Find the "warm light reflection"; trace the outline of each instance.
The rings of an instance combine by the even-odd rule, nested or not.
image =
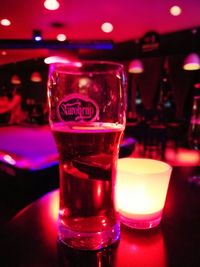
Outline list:
[[[55,221],[57,221],[58,217],[59,201],[59,199],[58,194],[52,194],[52,196],[49,203],[50,203],[48,209],[49,216]]]
[[[131,260],[132,265],[129,266],[139,267],[143,266],[166,267],[167,265],[166,255],[166,251],[164,239],[161,230],[154,233],[147,233],[143,234],[140,232],[134,232],[128,231],[125,229],[121,229],[121,237],[120,242],[118,247],[118,251],[116,254],[116,261],[119,266],[126,266],[125,262],[126,263]]]
[[[39,211],[42,230],[42,232],[44,240],[46,240],[46,244],[52,252],[55,251],[56,242],[55,241],[57,238],[58,229],[57,228],[57,223],[59,204],[59,190],[56,190],[56,191],[48,193],[41,199],[40,200],[40,209]]]

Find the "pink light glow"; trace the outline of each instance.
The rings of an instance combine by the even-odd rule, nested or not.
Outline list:
[[[166,253],[165,243],[164,238],[161,232],[157,232],[156,234],[152,235],[147,234],[143,235],[138,232],[132,231],[134,232],[128,231],[121,231],[121,238],[118,249],[118,253],[116,253],[116,262],[119,263],[119,266],[126,266],[126,262],[130,260],[134,267],[148,266],[161,267],[159,266],[165,267],[167,266]]]

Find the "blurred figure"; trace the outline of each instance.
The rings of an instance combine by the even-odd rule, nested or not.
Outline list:
[[[4,86],[3,86],[0,91],[0,123],[8,123],[10,115],[9,112],[5,112],[1,113],[1,110],[4,110],[4,107],[7,106],[8,102],[9,102],[9,98],[6,92],[6,90]]]
[[[0,114],[4,114],[9,113],[9,119],[8,123],[11,124],[18,124],[22,121],[24,120],[24,114],[21,107],[22,100],[21,95],[20,93],[21,89],[20,87],[15,87],[12,92],[12,96],[11,100],[6,100],[1,102],[0,109]]]

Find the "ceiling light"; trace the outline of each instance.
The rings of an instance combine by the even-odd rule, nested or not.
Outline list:
[[[4,26],[10,26],[11,24],[10,20],[6,19],[2,19],[0,22],[1,25]]]
[[[179,16],[180,15],[182,11],[180,7],[175,5],[176,6],[172,6],[170,9],[170,14],[174,16]]]
[[[2,51],[1,54],[2,55],[4,56],[8,54],[7,53],[6,51]]]
[[[58,34],[57,37],[56,37],[58,41],[62,41],[61,42],[66,40],[67,38],[65,34]]]
[[[185,59],[183,67],[184,70],[192,71],[193,70],[199,70],[200,68],[200,59],[198,54],[196,53],[192,53],[188,55]]]
[[[41,31],[39,30],[33,30],[33,40],[37,41],[37,42],[42,40],[42,38]]]
[[[139,59],[134,59],[130,62],[128,70],[129,73],[142,73],[144,70],[143,64],[141,60]]]
[[[107,22],[103,23],[101,26],[101,30],[106,33],[109,33],[113,31],[113,25],[111,23]]]
[[[44,3],[44,7],[49,10],[57,10],[58,9],[60,5],[58,1],[56,0],[46,0]]]

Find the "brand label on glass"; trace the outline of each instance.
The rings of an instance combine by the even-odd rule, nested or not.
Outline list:
[[[72,94],[63,98],[60,102],[57,109],[58,115],[59,116],[61,120],[69,122],[69,121],[82,122],[82,121],[87,122],[95,121],[98,118],[99,114],[99,108],[97,104],[91,99],[85,96],[77,94]]]

